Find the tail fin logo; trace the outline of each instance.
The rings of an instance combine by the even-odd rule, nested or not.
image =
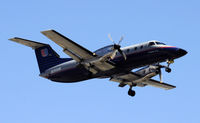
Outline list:
[[[42,49],[41,52],[42,57],[44,57],[48,56],[48,49],[46,48],[44,49]]]

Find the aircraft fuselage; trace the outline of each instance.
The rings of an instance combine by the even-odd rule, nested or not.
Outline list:
[[[115,64],[116,67],[108,71],[99,72],[95,74],[93,74],[88,70],[80,63],[73,60],[68,61],[53,67],[40,74],[40,76],[47,78],[53,81],[60,82],[68,83],[81,81],[94,78],[106,78],[119,73],[125,73],[130,71],[133,69],[137,68],[156,63],[164,62],[167,60],[173,60],[177,58],[181,57],[187,53],[185,50],[173,46],[163,45],[149,45],[149,41],[145,43],[136,45],[129,46],[120,49],[126,54],[127,58],[125,61],[123,57],[121,54],[117,53],[116,57],[114,59],[110,59],[109,62],[113,64]],[[95,53],[100,53],[102,56],[110,52],[110,47],[108,47],[101,51],[101,50]]]

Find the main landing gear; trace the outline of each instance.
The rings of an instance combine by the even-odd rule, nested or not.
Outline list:
[[[132,97],[136,95],[134,94],[136,94],[134,90],[132,90],[132,86],[131,85],[128,91],[128,95]]]

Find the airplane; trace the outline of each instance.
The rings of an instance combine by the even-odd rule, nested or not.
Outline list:
[[[95,78],[110,78],[109,80],[114,82],[118,82],[120,87],[129,86],[128,95],[133,97],[136,94],[132,87],[144,87],[148,85],[160,88],[167,90],[172,89],[177,87],[172,85],[162,82],[162,76],[161,69],[164,68],[166,72],[170,73],[171,71],[170,64],[174,63],[174,60],[183,56],[187,54],[186,50],[174,46],[170,46],[158,41],[154,40],[142,43],[121,48],[120,44],[124,38],[122,36],[118,43],[117,43],[108,35],[113,44],[104,47],[97,50],[93,52],[81,46],[70,39],[61,34],[54,30],[48,30],[40,32],[45,36],[63,48],[63,52],[72,58],[62,58],[53,50],[49,44],[41,43],[16,37],[9,39],[10,40],[24,45],[32,48],[35,52],[40,72],[39,76],[40,76],[55,82],[68,83],[72,83]],[[152,77],[156,76],[159,75],[160,81],[152,79]],[[167,65],[161,65],[161,63],[166,61]],[[133,72],[134,69],[138,69],[137,71]]]

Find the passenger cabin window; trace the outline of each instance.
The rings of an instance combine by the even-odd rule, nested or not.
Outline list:
[[[144,46],[139,47],[142,49],[143,47]]]
[[[127,49],[127,54],[130,50],[131,49]]]
[[[137,47],[135,47],[134,50],[137,50]]]

